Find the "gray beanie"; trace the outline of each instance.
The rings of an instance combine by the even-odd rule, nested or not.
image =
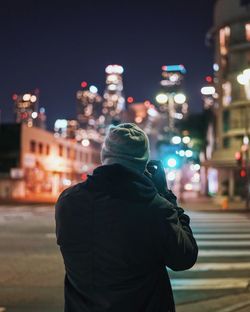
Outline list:
[[[123,165],[131,169],[139,171],[143,173],[145,171],[146,165],[149,159],[149,141],[147,136],[145,132],[136,125],[132,123],[126,123],[116,126],[110,126],[103,145],[101,152],[101,160],[103,165],[115,164],[116,163]]]

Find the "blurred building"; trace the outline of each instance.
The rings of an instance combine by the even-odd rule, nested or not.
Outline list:
[[[29,127],[24,123],[21,124],[4,124],[0,126],[0,198],[7,200],[28,200],[37,201],[46,200],[50,201],[55,200],[62,190],[80,181],[86,179],[86,174],[92,171],[92,169],[100,163],[99,156],[99,152],[95,151],[89,146],[84,146],[74,141],[60,137],[55,137],[53,133],[34,127]]]
[[[102,112],[105,117],[105,125],[116,124],[120,122],[122,118],[122,114],[125,108],[125,99],[123,93],[123,82],[122,75],[124,70],[122,66],[118,65],[110,65],[105,68],[106,76],[106,85],[103,97],[104,97],[103,107]]]
[[[77,121],[79,125],[77,131],[76,139],[80,142],[89,139],[93,141],[98,143],[102,142],[105,131],[105,119],[103,111],[103,98],[98,94],[98,90],[96,86],[92,85],[88,86],[87,82],[81,82],[82,90],[77,91],[76,97],[77,99]]]
[[[77,120],[70,120],[62,119],[58,119],[55,121],[54,128],[54,133],[55,137],[60,137],[68,139],[75,139],[76,141],[78,131],[79,129],[79,124]]]
[[[186,73],[186,68],[182,65],[163,65],[162,68],[162,78],[160,82],[160,88],[159,93],[156,98],[160,112],[164,113],[167,119],[166,121],[167,125],[167,133],[175,131],[178,121],[183,119],[186,115],[188,111],[188,106],[185,95],[183,81],[184,83],[184,77]]]
[[[238,168],[235,156],[235,152],[240,152],[243,148],[247,149],[246,144],[249,140],[250,114],[250,18],[249,1],[233,0],[217,0],[215,4],[214,17],[214,25],[208,34],[208,39],[213,41],[215,49],[214,79],[216,92],[218,95],[218,106],[214,107],[215,119],[215,131],[216,139],[214,143],[212,155],[209,159],[204,160],[203,164],[207,171],[208,192],[211,194],[226,195],[232,198],[246,195],[246,190],[247,186],[246,179],[240,173],[242,168]]]
[[[37,88],[35,91],[31,93],[19,94],[14,94],[12,95],[12,99],[14,102],[14,106],[15,122],[18,123],[22,123],[27,124],[28,127],[32,127],[34,126],[39,127],[45,129],[46,127],[46,117],[45,110],[46,109],[42,108],[39,109],[39,91]]]

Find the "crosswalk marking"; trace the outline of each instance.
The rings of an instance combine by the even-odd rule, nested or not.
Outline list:
[[[250,239],[250,234],[195,234],[195,238],[198,240],[203,239]]]
[[[218,263],[214,262],[216,263],[197,263],[189,270],[192,271],[218,271],[237,270],[246,270],[250,269],[250,262],[231,263]]]
[[[192,225],[193,232],[196,233],[218,233],[216,234],[225,233],[248,233],[249,235],[250,231],[250,228],[241,228],[243,227],[235,228],[221,228],[219,227],[215,229],[214,228],[212,229],[208,227],[204,228],[200,227],[193,227]]]
[[[210,223],[205,223],[201,225],[200,223],[195,224],[193,223],[192,222],[191,226],[196,227],[213,228],[221,228],[219,227],[228,228],[226,227],[233,228],[242,227],[248,229],[249,232],[250,230],[250,223],[239,224],[237,223]]]
[[[197,291],[198,290],[233,289],[246,289],[250,284],[250,279],[249,275],[250,267],[250,220],[246,215],[225,213],[217,214],[191,213],[191,226],[199,248],[198,261],[189,271],[189,276],[193,278],[176,278],[177,274],[170,271],[170,277],[173,273],[172,286],[174,291],[185,290]],[[208,272],[216,272],[216,277],[211,277],[207,278],[207,276],[215,276],[210,274],[203,275]],[[225,278],[225,271],[231,272]],[[244,277],[241,277],[243,273],[244,271]]]
[[[214,249],[202,250],[203,249],[199,250],[199,257],[233,257],[246,256],[250,256],[250,250],[220,250]]]
[[[198,278],[196,279],[172,279],[171,282],[172,286],[174,290],[195,290],[208,289],[206,290],[213,289],[230,289],[243,288],[247,288],[250,281],[246,278],[210,278],[204,279]]]
[[[239,309],[247,307],[250,305],[250,300],[248,300],[246,301],[240,302],[229,306],[225,308],[218,310],[216,311],[219,312],[230,312],[239,311]]]
[[[198,243],[198,246],[232,246],[230,247],[237,246],[250,246],[250,241],[237,241],[233,240],[223,241],[214,241],[208,240],[204,241],[200,240],[196,243]]]

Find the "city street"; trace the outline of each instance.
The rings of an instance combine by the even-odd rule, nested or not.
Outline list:
[[[54,226],[54,213],[53,206],[0,206],[0,286],[0,311],[15,312],[58,312],[63,310],[63,264],[55,243]],[[192,220],[193,229],[199,245],[199,261],[192,269],[186,272],[170,272],[178,312],[189,311],[195,312],[234,311],[249,312],[250,302],[249,284],[250,278],[250,216],[243,213],[217,212],[188,212]]]

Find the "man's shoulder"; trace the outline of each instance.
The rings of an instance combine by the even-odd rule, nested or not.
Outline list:
[[[86,197],[90,196],[87,194],[89,193],[85,186],[85,182],[81,182],[79,183],[74,185],[66,189],[62,192],[58,198],[57,203],[67,201],[76,198]]]

